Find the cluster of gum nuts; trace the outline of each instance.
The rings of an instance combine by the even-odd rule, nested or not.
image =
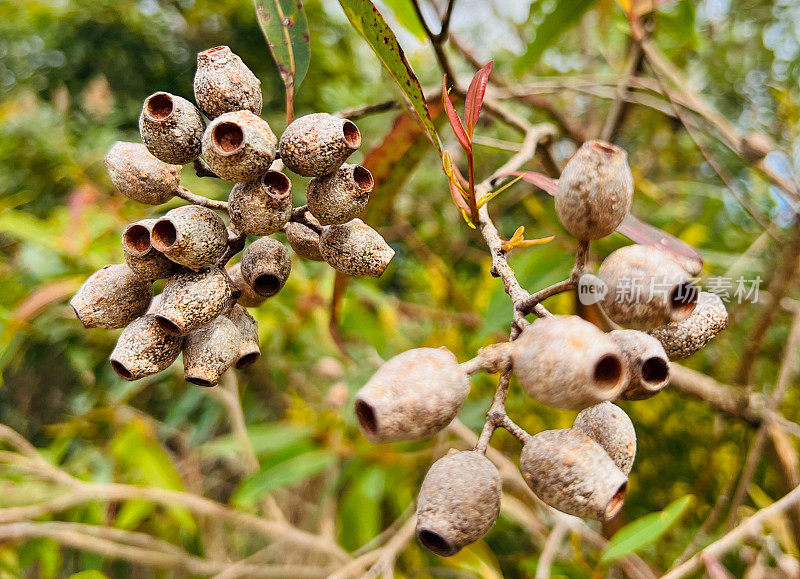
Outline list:
[[[182,352],[185,380],[198,385],[214,386],[229,367],[244,368],[260,357],[257,324],[245,308],[256,307],[281,290],[291,271],[291,258],[284,244],[268,236],[283,230],[294,252],[305,259],[324,261],[343,274],[379,277],[395,254],[379,234],[356,217],[365,210],[374,181],[366,167],[344,163],[361,144],[360,132],[354,123],[325,113],[307,115],[292,122],[278,140],[267,122],[259,117],[263,103],[259,80],[230,48],[221,46],[199,53],[193,92],[197,105],[179,96],[159,91],[145,99],[139,123],[143,144],[120,142],[114,144],[104,161],[112,182],[123,195],[150,206],[164,203],[177,196],[201,203],[174,208],[158,219],[147,219],[128,225],[122,236],[125,263],[104,266],[84,283],[70,303],[85,328],[124,328],[109,359],[114,371],[125,380],[136,380],[166,370]],[[226,204],[198,197],[180,185],[181,164],[197,163],[208,174],[234,183]],[[281,165],[302,176],[312,177],[306,188],[307,206],[293,208],[290,180],[280,171]],[[245,247],[240,262],[227,270],[225,264],[244,247],[247,235],[259,238]],[[153,298],[153,283],[164,278],[163,292]],[[230,226],[211,207],[229,213]]]
[[[519,462],[522,475],[533,492],[547,505],[574,516],[602,520],[613,518],[622,508],[636,451],[636,434],[629,416],[613,401],[648,399],[669,384],[670,361],[684,358],[700,350],[727,325],[728,315],[719,295],[700,291],[690,277],[699,273],[696,263],[680,263],[655,247],[632,245],[614,251],[602,263],[597,274],[608,289],[598,304],[609,320],[620,327],[607,333],[578,316],[560,315],[543,317],[526,326],[516,340],[484,348],[473,360],[460,364],[448,349],[422,348],[407,351],[385,362],[356,395],[355,412],[363,433],[373,442],[419,440],[441,431],[457,416],[470,389],[470,374],[480,371],[497,372],[512,370],[523,390],[532,398],[554,408],[580,410],[572,428],[546,431],[531,435],[517,427],[511,431],[523,444]],[[502,489],[499,472],[480,447],[470,451],[452,451],[432,465],[423,482],[417,500],[417,537],[427,549],[446,557],[486,535],[499,514]],[[625,151],[609,143],[593,141],[583,144],[566,165],[558,183],[555,206],[560,222],[571,235],[586,243],[612,234],[631,207],[634,186]],[[626,291],[632,286],[659,291]]]

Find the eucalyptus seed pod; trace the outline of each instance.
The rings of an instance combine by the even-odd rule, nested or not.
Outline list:
[[[482,538],[494,524],[499,514],[502,492],[500,475],[494,464],[482,454],[474,451],[452,452],[436,461],[425,476],[417,500],[417,516],[416,533],[418,540],[428,549],[439,556],[452,556],[464,547]]]
[[[259,115],[262,109],[261,82],[244,63],[238,55],[234,54],[228,46],[218,46],[199,53],[197,57],[197,69],[194,79],[194,95],[199,107],[208,118],[214,119],[227,112],[246,110]]]
[[[608,400],[615,400],[621,395],[628,383],[628,375],[623,363],[622,353],[614,341],[594,325],[576,316],[554,316],[537,320],[527,327],[513,344],[511,356],[513,369],[523,388],[531,397],[543,403],[557,408],[580,409]]]
[[[235,304],[227,316],[236,326],[239,332],[240,342],[239,350],[235,362],[235,368],[241,369],[251,365],[257,361],[261,354],[258,337],[258,325],[255,319],[240,304]]]
[[[663,347],[659,341],[646,333],[635,330],[614,330],[608,334],[617,344],[620,348],[629,374],[629,384],[621,396],[627,400],[642,400],[652,397],[668,385],[670,377],[669,372],[669,360]]]
[[[629,245],[616,250],[605,259],[599,268],[598,275],[607,285],[607,292],[601,304],[608,317],[618,324],[636,329],[650,329],[667,323],[686,319],[695,308],[699,291],[686,271],[657,248],[639,245]]]
[[[263,237],[250,244],[243,252],[241,262],[241,273],[244,280],[257,294],[266,297],[272,297],[282,289],[291,272],[291,259],[285,246],[276,240],[268,237]]]
[[[603,448],[590,437],[576,429],[544,431],[532,436],[524,445],[520,459],[520,469],[528,485],[543,502],[558,510],[575,516],[600,520],[610,520],[622,509],[627,487],[627,477],[615,464]]]
[[[345,223],[357,217],[366,209],[374,183],[371,173],[365,168],[359,165],[351,165],[345,163],[333,173],[312,179],[309,183],[306,190],[306,197],[309,211],[324,225]]]
[[[294,222],[290,222],[285,225],[284,229],[290,246],[297,255],[306,259],[314,261],[325,261],[320,251],[320,235],[315,231],[302,223]],[[312,215],[311,219],[315,220]]]
[[[133,381],[158,373],[171,365],[180,353],[183,339],[166,333],[158,324],[154,315],[148,314],[136,319],[125,328],[119,337],[110,357],[111,366],[118,375],[126,380]]]
[[[116,142],[109,151],[105,158],[105,167],[114,186],[124,195],[133,200],[144,204],[155,205],[164,203],[171,199],[180,188],[180,176],[181,166],[164,163],[151,154],[145,145],[137,143]]]
[[[594,240],[610,235],[624,219],[631,206],[634,188],[632,175],[627,159],[627,153],[622,149],[607,142],[594,140],[584,143],[567,163],[558,181],[558,186],[555,198],[555,207],[560,221],[570,234],[581,240]]]
[[[328,264],[338,271],[353,276],[365,276],[380,277],[388,266],[394,256],[395,252],[385,241],[379,233],[359,219],[354,219],[347,223],[339,225],[332,225],[324,227],[320,239],[320,253]]]
[[[152,283],[140,277],[125,264],[105,265],[88,278],[69,302],[78,318],[86,328],[98,328],[111,329],[124,327],[138,317],[145,313],[153,296]]]
[[[632,422],[627,414],[619,407],[609,402],[602,403],[582,410],[574,421],[573,428],[582,432],[591,438],[603,448],[615,464],[625,475],[629,474],[633,466],[637,448],[637,442],[636,433]]]
[[[351,154],[361,146],[361,136],[357,127],[353,122],[325,113],[315,113],[298,118],[289,125],[283,133],[280,140],[280,154],[284,165],[292,171],[302,176],[315,177],[326,175],[333,172],[344,163]]]
[[[157,219],[146,219],[128,225],[122,234],[122,242],[125,261],[130,268],[138,275],[144,279],[149,280],[165,279],[176,273],[181,267],[169,259],[162,253],[153,247],[151,243],[151,231]]]
[[[203,157],[213,172],[223,179],[235,182],[244,182],[253,180],[267,172],[275,159],[277,139],[267,122],[249,111],[243,110],[223,114],[212,121],[205,130],[202,142]]]
[[[194,270],[214,263],[224,252],[227,246],[228,238],[227,228],[222,218],[211,209],[197,205],[187,205],[170,210],[152,226],[151,239],[153,247],[175,262]]]
[[[232,296],[232,289],[229,278],[224,270],[214,267],[195,272],[184,270],[169,279],[165,285],[161,295],[161,299],[155,314],[158,323],[165,331],[173,335],[183,336],[207,324],[222,313]]]
[[[469,391],[470,383],[469,377],[459,365],[454,355],[445,348],[417,348],[397,355],[384,363],[358,392],[355,403],[355,412],[362,430],[368,439],[375,443],[405,440],[418,440],[437,433],[445,427],[456,417]]]
[[[183,345],[184,378],[189,382],[201,386],[210,387],[216,385],[224,372],[234,364],[238,355],[241,341],[239,330],[231,320],[224,316],[219,316],[203,327],[193,331],[184,338]]]
[[[245,282],[241,272],[241,264],[237,263],[227,271],[230,278],[232,287],[241,294],[236,302],[246,308],[260,307],[267,298],[256,293],[250,285]]]
[[[163,162],[179,165],[190,163],[200,156],[205,123],[197,107],[186,99],[166,92],[158,92],[149,96],[144,102],[139,121],[140,134],[144,143],[152,154]]]
[[[232,189],[228,201],[232,226],[239,231],[254,236],[266,236],[281,230],[291,217],[292,209],[291,182],[282,172],[268,170],[265,174],[251,181],[236,184]]]
[[[714,293],[706,292],[700,292],[696,308],[688,318],[653,329],[648,332],[662,344],[670,360],[677,360],[687,358],[701,349],[728,325],[728,313],[720,296]]]

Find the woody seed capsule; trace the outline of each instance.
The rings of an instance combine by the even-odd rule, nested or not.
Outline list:
[[[405,440],[418,440],[434,434],[448,425],[458,413],[469,391],[470,384],[469,377],[459,365],[454,355],[446,349],[418,348],[399,354],[384,363],[358,392],[355,403],[355,412],[363,432],[372,442],[387,442]]]
[[[144,204],[155,205],[164,203],[171,199],[180,187],[180,166],[164,163],[151,154],[145,145],[136,143],[116,142],[105,157],[105,167],[114,186],[124,195],[133,200]]]
[[[196,385],[210,387],[216,385],[224,372],[232,366],[237,358],[240,346],[240,336],[238,328],[231,320],[224,316],[219,316],[204,327],[194,330],[185,337],[183,345],[184,376],[187,381]]]
[[[629,245],[616,250],[605,259],[599,268],[598,275],[608,286],[608,290],[601,304],[607,315],[618,324],[636,329],[648,329],[671,322],[686,319],[694,310],[698,297],[698,289],[684,269],[657,248],[639,245]]]
[[[147,280],[166,279],[178,271],[180,266],[166,257],[151,245],[151,231],[157,219],[146,219],[128,225],[122,234],[122,242],[125,260],[128,266],[138,275]]]
[[[174,362],[181,350],[182,338],[168,334],[157,323],[154,315],[144,315],[130,323],[122,332],[110,357],[111,366],[118,375],[126,380],[133,381],[155,374],[167,368]]]
[[[708,292],[700,292],[696,308],[687,319],[656,328],[648,332],[662,344],[670,360],[678,360],[690,356],[701,349],[727,326],[728,320],[728,313],[719,295]]]
[[[244,63],[238,55],[234,54],[228,46],[218,46],[199,53],[197,57],[197,70],[194,80],[194,89],[195,101],[208,118],[213,119],[225,113],[242,110],[247,110],[257,115],[261,113],[262,105],[261,82]]]
[[[642,400],[652,397],[668,385],[669,381],[669,361],[663,347],[659,341],[646,333],[635,330],[614,330],[608,334],[617,344],[620,348],[630,377],[629,384],[621,396],[627,400]]]
[[[253,180],[267,172],[275,159],[277,139],[267,122],[249,111],[242,110],[223,114],[212,121],[208,126],[203,136],[202,145],[203,156],[210,168],[222,179],[235,182],[244,182]]]
[[[352,153],[361,146],[361,135],[355,124],[348,120],[339,118],[327,113],[315,113],[298,118],[287,127],[281,137],[280,144],[281,159],[287,168],[301,176],[317,177],[331,173],[341,166]]]
[[[282,229],[291,216],[292,210],[291,181],[283,174],[277,171],[267,171],[264,175],[244,183],[238,183],[233,187],[229,196],[229,210],[232,226],[239,231],[249,235],[260,236],[269,235]]]
[[[258,294],[265,297],[271,297],[279,292],[283,287],[291,272],[291,259],[285,246],[276,240],[268,237],[264,237],[255,241],[246,248],[242,255],[241,266],[241,273],[244,280]]]
[[[240,292],[237,302],[244,307],[248,308],[259,307],[267,298],[256,293],[252,287],[244,281],[241,271],[241,264],[236,264],[227,271],[230,278],[233,289]]]
[[[205,128],[205,123],[199,110],[189,101],[181,97],[164,92],[158,92],[149,96],[144,102],[139,121],[140,134],[144,143],[152,154],[163,162],[179,165],[190,163],[200,156],[202,136]]]
[[[555,196],[555,207],[560,221],[567,231],[580,240],[588,240],[599,239],[611,234],[622,221],[630,208],[633,195],[633,179],[625,150],[604,141],[590,141],[583,144],[568,162],[559,178],[557,192]]]
[[[628,382],[627,372],[623,364],[622,353],[612,339],[592,324],[576,316],[555,316],[537,320],[523,331],[517,340],[513,342],[512,357],[513,369],[523,388],[531,397],[553,407],[571,409],[580,409],[604,401],[617,399],[624,390]]]
[[[360,165],[344,164],[333,173],[312,179],[307,186],[306,193],[307,202],[309,211],[324,225],[345,223],[357,217],[366,209],[374,183],[373,177],[369,171]]]
[[[528,485],[541,500],[555,509],[575,516],[600,520],[608,520],[614,517],[623,506],[627,485],[627,477],[615,464],[603,448],[589,436],[575,429],[541,431],[524,444],[520,460],[520,469]]]
[[[153,247],[173,261],[191,269],[197,270],[203,266],[212,264],[223,254],[227,246],[228,238],[227,229],[223,220],[211,209],[197,205],[187,205],[170,210],[165,216],[157,220],[152,229],[151,240]]]
[[[284,229],[290,246],[296,254],[306,259],[316,261],[325,261],[320,251],[320,235],[313,230],[302,223],[294,222],[290,222],[285,225]]]
[[[353,276],[365,276],[380,277],[394,256],[395,252],[376,231],[358,219],[354,219],[348,223],[339,225],[332,225],[324,227],[320,239],[320,251],[326,262],[338,271]]]
[[[449,454],[435,462],[426,475],[421,487],[417,501],[417,514],[416,535],[420,542],[429,550],[440,556],[452,556],[464,547],[482,538],[494,524],[500,511],[501,483],[499,472],[492,462],[482,454],[474,451],[462,451]]]
[[[232,296],[232,289],[226,271],[213,267],[196,272],[184,270],[169,279],[163,289],[156,313],[156,318],[162,329],[173,335],[183,336],[205,325],[222,313]]]
[[[235,304],[227,316],[236,326],[239,332],[240,342],[239,350],[235,362],[235,368],[241,369],[251,365],[256,362],[261,355],[258,338],[258,326],[256,321],[240,304]]]
[[[125,264],[106,265],[88,278],[71,300],[70,304],[85,328],[102,328],[107,329],[122,328],[141,315],[145,313],[153,296],[152,283],[140,277]]]
[[[574,422],[573,428],[582,432],[591,438],[603,448],[618,468],[626,475],[630,473],[635,459],[637,446],[634,426],[627,414],[620,408],[610,402],[605,402],[585,409],[579,413]]]

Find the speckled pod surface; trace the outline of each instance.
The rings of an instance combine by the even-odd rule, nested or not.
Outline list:
[[[185,335],[207,324],[221,313],[232,296],[231,284],[225,271],[218,268],[208,268],[197,272],[185,270],[170,278],[165,285],[156,312],[157,321],[164,330],[173,335]]]
[[[294,222],[288,222],[284,228],[289,245],[297,255],[306,259],[316,261],[325,261],[320,251],[320,235],[308,227],[300,223]]]
[[[374,182],[371,172],[359,165],[344,164],[333,173],[312,179],[309,183],[306,190],[306,198],[309,211],[324,225],[345,223],[359,216],[366,208],[369,201],[369,195],[373,188]]]
[[[648,332],[662,344],[670,360],[679,360],[690,356],[704,347],[709,341],[726,328],[728,321],[728,313],[722,300],[719,295],[708,292],[700,292],[697,305],[693,313],[685,320],[671,323]]]
[[[208,126],[203,136],[202,145],[203,157],[211,169],[222,179],[235,182],[244,182],[253,180],[268,171],[275,158],[277,139],[267,122],[249,111],[242,110],[223,114],[212,121]]]
[[[194,104],[184,98],[164,92],[158,92],[149,96],[144,102],[139,121],[139,129],[142,140],[152,154],[165,163],[180,165],[191,163],[200,156],[205,123],[200,112]]]
[[[320,239],[320,251],[326,262],[338,271],[353,276],[365,276],[380,277],[388,266],[394,256],[395,252],[385,241],[379,233],[357,218],[345,224],[327,226],[323,229]]]
[[[528,485],[541,500],[555,509],[575,516],[600,520],[612,519],[623,506],[627,485],[627,477],[615,464],[603,448],[589,436],[575,429],[543,431],[535,435],[524,445],[520,459],[520,469]]]
[[[284,174],[276,171],[267,171],[265,174],[251,181],[236,184],[232,189],[228,200],[231,223],[234,228],[249,235],[258,236],[269,235],[281,230],[291,217],[292,207],[291,182]]]
[[[636,433],[632,422],[627,414],[620,408],[610,402],[605,402],[585,409],[579,413],[574,422],[573,428],[582,432],[591,438],[603,448],[618,468],[626,475],[630,473],[634,463],[637,448]]]
[[[555,198],[555,207],[560,221],[570,234],[581,240],[594,240],[610,235],[622,221],[630,208],[634,190],[633,179],[627,159],[627,153],[622,149],[604,141],[588,141],[582,145],[565,166],[558,181],[558,186]]]
[[[420,490],[417,501],[417,517],[416,534],[419,541],[428,549],[440,556],[452,556],[464,547],[482,538],[494,524],[499,514],[502,492],[500,475],[494,464],[482,454],[474,451],[462,451],[449,454],[435,462],[427,473]]]
[[[240,345],[240,336],[238,328],[230,319],[224,316],[219,316],[204,327],[193,331],[184,338],[183,345],[184,376],[187,381],[194,384],[208,387],[216,385],[224,372],[234,364],[238,356]]]
[[[616,250],[605,259],[598,270],[598,276],[607,284],[608,290],[601,304],[607,315],[617,324],[636,329],[650,329],[670,322],[686,319],[694,309],[699,291],[685,270],[659,250],[653,247],[638,245],[629,245]]]
[[[127,264],[106,265],[89,277],[69,302],[78,318],[86,328],[98,328],[111,329],[124,327],[147,310],[153,295],[152,283],[142,278],[132,271]]]
[[[445,348],[418,348],[400,354],[385,362],[359,391],[356,397],[355,410],[362,432],[373,442],[383,442],[421,439],[436,433],[448,425],[458,413],[469,391],[470,385],[469,377],[459,365],[454,355]]]
[[[266,297],[270,297],[278,293],[283,287],[291,272],[291,259],[287,250],[283,244],[272,238],[265,237],[255,241],[244,250],[241,261],[241,273],[244,280],[257,294]]]
[[[242,305],[235,304],[227,316],[236,326],[239,332],[240,342],[239,350],[234,364],[237,369],[241,369],[251,365],[257,361],[261,354],[258,337],[258,326],[256,321],[246,310]]]
[[[288,169],[302,176],[317,177],[331,173],[341,166],[352,153],[361,146],[361,135],[355,124],[348,120],[339,118],[327,113],[314,113],[299,118],[292,122],[282,134],[280,142],[280,152],[282,161]]]
[[[218,46],[199,53],[197,57],[197,69],[194,79],[194,95],[199,107],[208,118],[213,119],[227,112],[246,110],[259,115],[262,109],[261,82],[244,63],[238,55],[234,54],[228,46]]]
[[[157,323],[154,315],[144,315],[130,323],[122,332],[110,357],[110,362],[115,372],[125,380],[134,381],[155,374],[169,367],[181,351],[182,338],[168,334]]]
[[[151,245],[151,230],[157,219],[146,219],[128,225],[122,234],[122,242],[125,261],[130,268],[138,275],[147,280],[165,279],[178,272],[180,266],[166,257]]]
[[[133,200],[144,204],[157,205],[164,203],[171,199],[180,186],[180,176],[181,166],[164,163],[151,154],[145,145],[137,143],[116,142],[109,151],[105,158],[105,167],[114,186],[124,195]]]
[[[151,233],[151,240],[153,247],[175,262],[194,270],[214,263],[224,252],[227,246],[228,238],[227,229],[222,218],[211,209],[197,205],[186,205],[171,210],[154,224]]]
[[[263,304],[267,298],[256,293],[252,287],[244,281],[241,271],[241,264],[237,263],[228,270],[228,274],[230,278],[233,289],[241,292],[237,302],[244,307],[249,308],[258,307]]]
[[[622,351],[624,361],[628,369],[629,377],[629,383],[622,395],[625,400],[643,400],[654,396],[669,384],[669,360],[663,347],[659,341],[646,333],[635,330],[615,330],[607,334],[615,341]]]
[[[550,406],[568,409],[581,409],[604,401],[617,399],[627,386],[628,378],[619,347],[604,333],[594,325],[576,316],[555,316],[537,320],[525,329],[513,344],[512,361],[514,372],[524,390],[533,398]]]

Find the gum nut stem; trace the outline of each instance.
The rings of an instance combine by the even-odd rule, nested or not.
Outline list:
[[[315,231],[304,224],[296,222],[288,222],[284,228],[288,242],[293,251],[299,256],[312,261],[325,261],[320,251],[320,235]]]
[[[255,319],[240,304],[235,304],[227,316],[236,326],[239,332],[240,340],[240,347],[235,362],[235,368],[241,369],[251,365],[257,361],[261,354],[258,337],[258,325]]]
[[[190,163],[200,156],[205,123],[200,112],[194,104],[184,98],[165,92],[156,92],[145,99],[139,121],[139,129],[142,140],[150,152],[163,162],[179,165]]]
[[[627,400],[643,400],[654,396],[669,384],[669,360],[663,347],[659,341],[646,333],[635,330],[614,330],[608,334],[617,344],[620,348],[629,374],[629,383],[621,397]]]
[[[161,295],[161,299],[155,314],[158,323],[166,332],[174,335],[183,336],[207,324],[222,313],[232,296],[232,290],[229,278],[224,270],[213,267],[196,272],[186,269],[170,278],[165,285]]]
[[[326,262],[338,271],[353,276],[365,276],[380,277],[388,266],[395,254],[394,250],[388,245],[379,233],[359,219],[354,219],[348,223],[339,225],[332,225],[324,227],[320,239],[319,249]]]
[[[598,270],[598,275],[607,285],[607,292],[601,303],[606,314],[617,324],[635,329],[650,329],[667,323],[686,319],[695,308],[699,291],[686,271],[657,248],[639,245],[629,245],[616,250],[605,259]]]
[[[341,166],[353,152],[361,146],[361,136],[357,127],[353,122],[325,113],[315,113],[298,118],[288,126],[281,136],[280,145],[281,158],[286,167],[300,175],[310,177],[317,177],[331,173]]]
[[[291,272],[291,259],[285,246],[276,240],[268,237],[263,237],[250,244],[243,252],[241,262],[241,273],[244,280],[257,294],[266,297],[272,297],[282,289]]]
[[[625,475],[629,475],[633,466],[637,448],[636,433],[632,422],[627,414],[619,407],[609,402],[605,402],[585,409],[579,413],[574,422],[573,428],[582,432],[591,438],[603,448],[615,464]]]
[[[176,273],[180,266],[166,257],[151,245],[151,230],[157,219],[146,219],[128,225],[122,235],[122,242],[125,261],[130,268],[138,275],[147,280],[165,279]]]
[[[153,295],[152,283],[139,276],[126,264],[106,265],[87,279],[70,301],[70,303],[78,318],[86,328],[100,328],[109,329],[122,328],[146,312]]]
[[[179,189],[181,165],[165,164],[150,153],[145,145],[137,143],[116,142],[106,155],[104,163],[110,178],[115,187],[124,195],[133,200],[147,205],[158,205],[169,201]]]
[[[708,292],[700,292],[696,308],[687,319],[656,328],[648,332],[662,344],[670,360],[677,360],[686,358],[705,347],[708,342],[725,329],[728,323],[728,313],[722,300],[719,295]]]
[[[240,293],[237,303],[246,308],[253,308],[261,306],[267,298],[256,293],[252,287],[244,281],[241,271],[241,264],[237,263],[227,271],[230,278],[233,289],[239,291]]]
[[[494,524],[499,514],[502,492],[500,475],[494,464],[482,454],[474,451],[463,451],[451,453],[436,461],[425,476],[417,500],[417,514],[416,537],[428,549],[439,556],[452,556],[464,547],[482,538]]]
[[[243,110],[223,114],[212,121],[207,127],[203,136],[202,147],[203,157],[213,172],[226,181],[245,182],[253,180],[267,172],[275,159],[277,139],[267,122],[249,111]]]
[[[629,210],[632,202],[634,188],[633,179],[627,159],[627,153],[622,149],[607,142],[594,140],[584,143],[568,162],[560,176],[555,201],[555,207],[560,221],[567,231],[580,240],[594,240],[610,235],[622,221]]]
[[[197,205],[187,205],[170,210],[152,226],[151,241],[154,248],[173,261],[194,270],[213,263],[224,253],[228,242],[228,235],[224,220],[211,209]]]
[[[371,173],[365,168],[359,165],[344,164],[333,173],[312,179],[309,183],[306,190],[306,197],[309,211],[324,225],[339,224],[345,223],[359,216],[366,209],[374,183]]]
[[[238,55],[234,54],[228,46],[218,46],[199,53],[197,57],[197,69],[194,79],[194,95],[199,107],[208,118],[213,119],[227,112],[246,110],[258,115],[262,112],[262,97],[260,81],[244,63]]]
[[[550,406],[567,409],[581,409],[608,400],[615,400],[621,395],[628,383],[628,376],[620,349],[610,337],[592,324],[576,316],[554,316],[537,320],[527,327],[513,344],[511,356],[513,369],[523,389],[533,398]]]
[[[622,508],[627,488],[627,477],[615,464],[603,448],[589,436],[575,429],[543,431],[533,436],[524,445],[520,459],[520,469],[528,485],[543,502],[560,511],[575,516],[603,521],[613,518]]]
[[[188,334],[183,341],[184,378],[189,382],[201,386],[210,387],[216,385],[224,372],[230,368],[236,361],[240,347],[240,333],[234,322],[224,316],[219,316],[203,327],[195,330]]]
[[[231,223],[234,228],[248,235],[259,236],[269,235],[281,230],[291,217],[292,209],[291,182],[283,173],[271,170],[251,181],[236,184],[232,189],[228,199]]]
[[[137,380],[157,373],[169,367],[175,360],[181,351],[183,339],[166,333],[158,324],[154,315],[150,314],[136,319],[127,326],[119,337],[115,347],[110,356],[110,363],[115,372],[124,379],[130,381]]]
[[[406,440],[418,440],[437,433],[449,424],[458,414],[470,388],[470,380],[452,353],[444,348],[417,348],[397,355],[384,363],[358,392],[355,403],[355,412],[361,428],[367,438],[376,443]]]

